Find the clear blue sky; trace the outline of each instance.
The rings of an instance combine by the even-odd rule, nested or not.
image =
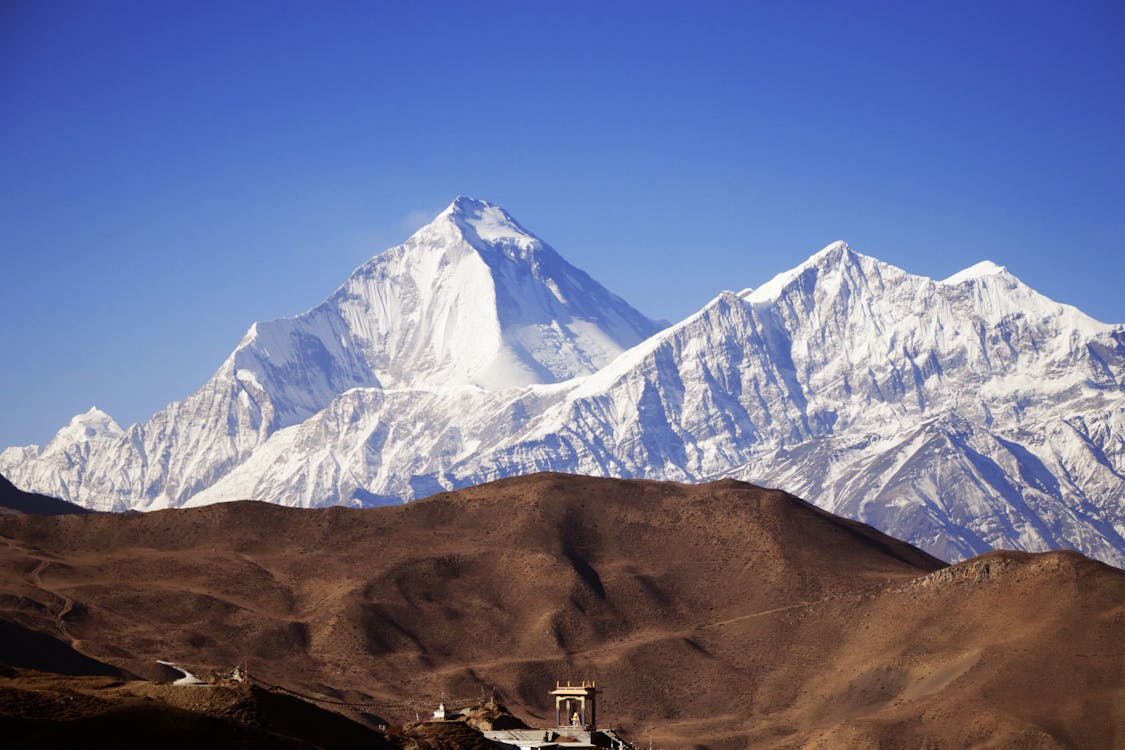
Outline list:
[[[126,425],[193,391],[210,376],[254,320],[296,314],[323,299],[362,261],[403,239],[460,193],[496,201],[575,263],[649,315],[676,321],[724,289],[755,286],[837,239],[908,270],[941,278],[986,257],[1002,263],[1038,290],[1109,322],[1125,322],[1125,3],[1111,2],[504,2],[289,2],[5,0],[0,6],[0,244],[4,314],[0,330],[0,446],[45,441],[72,415],[96,403]]]

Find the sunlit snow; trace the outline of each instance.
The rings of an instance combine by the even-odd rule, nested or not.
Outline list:
[[[695,481],[733,476],[789,490],[828,509],[865,521],[951,560],[998,547],[1035,550],[1070,546],[1113,564],[1125,565],[1125,332],[1038,294],[1004,268],[985,261],[940,282],[893,267],[836,242],[758,287],[722,293],[686,320],[662,330],[574,267],[494,204],[462,197],[407,241],[362,265],[322,304],[296,317],[257,323],[203,389],[125,431],[99,412],[78,417],[47,447],[9,448],[0,454],[0,471],[21,486],[103,509],[174,507],[248,498],[299,506],[396,502],[505,476],[544,470]]]

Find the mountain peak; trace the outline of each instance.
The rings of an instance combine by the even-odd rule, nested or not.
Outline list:
[[[999,265],[989,260],[984,260],[960,271],[943,280],[941,283],[945,284],[954,285],[982,277],[996,275],[1008,272],[1005,266]]]
[[[845,240],[838,240],[829,244],[814,254],[808,259],[807,263],[829,259],[835,259],[850,254],[855,256],[855,252]]]
[[[70,422],[70,426],[81,426],[100,429],[106,428],[120,430],[115,420],[107,413],[95,406],[91,406],[89,410],[72,418]]]
[[[344,391],[354,387],[408,388],[473,386],[494,389],[555,382],[590,373],[656,331],[659,327],[567,261],[495,203],[460,194],[442,213],[406,241],[367,261],[326,301],[303,315],[255,324],[243,339],[228,375],[257,393],[263,390],[270,394],[277,427],[307,419]]]
[[[81,442],[92,438],[104,436],[116,437],[124,432],[118,423],[108,414],[93,405],[87,412],[76,415],[56,435],[51,443],[66,442]]]
[[[451,203],[441,214],[467,214],[478,213],[489,208],[498,208],[500,207],[488,201],[461,194],[457,196]]]
[[[789,284],[810,269],[825,269],[840,266],[847,262],[855,262],[867,257],[856,252],[844,240],[838,240],[827,245],[796,267],[778,274],[764,284],[750,291],[746,289],[739,295],[752,303],[762,303],[776,299]]]
[[[470,245],[479,250],[492,246],[507,248],[510,256],[512,249],[519,250],[514,254],[524,258],[531,251],[543,246],[542,242],[518,223],[507,211],[497,204],[463,195],[459,195],[433,223],[451,223]]]

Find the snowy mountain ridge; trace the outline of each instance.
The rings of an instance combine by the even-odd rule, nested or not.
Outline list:
[[[1125,332],[1036,293],[1002,267],[986,261],[940,281],[907,273],[836,242],[755,289],[722,293],[688,319],[662,330],[571,265],[497,206],[462,197],[407,242],[362,265],[327,301],[298,317],[255,325],[204,389],[126,431],[106,430],[61,453],[14,447],[0,454],[0,472],[29,489],[104,508],[180,506],[247,498],[305,506],[396,502],[495,478],[543,470],[692,481],[731,476],[786,489],[836,512],[862,520],[950,560],[995,548],[1071,548],[1125,566]]]
[[[657,326],[560,257],[554,250],[518,225],[501,207],[460,196],[433,221],[403,243],[359,267],[337,291],[318,306],[300,316],[255,324],[234,353],[236,367],[247,370],[288,409],[279,425],[293,424],[320,410],[335,395],[350,387],[471,384],[489,389],[563,380],[596,370],[633,343],[656,331]]]
[[[118,435],[94,436],[84,449],[43,455],[33,446],[0,452],[0,472],[29,484],[51,486],[51,493],[99,509],[178,507],[246,459],[277,430],[302,422],[326,407],[339,394],[358,387],[447,386],[471,385],[487,389],[558,381],[596,370],[625,349],[656,331],[658,326],[582,272],[492,204],[460,196],[432,222],[401,244],[361,265],[325,302],[295,317],[255,323],[216,373],[200,390]]]

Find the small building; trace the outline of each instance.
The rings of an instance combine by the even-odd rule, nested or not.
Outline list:
[[[485,737],[510,750],[633,750],[632,746],[613,731],[597,729],[596,703],[597,689],[595,681],[583,681],[576,685],[556,681],[556,689],[549,692],[556,698],[556,727],[544,729],[523,729],[489,730],[483,732]]]
[[[556,698],[556,726],[560,728],[573,728],[591,732],[596,731],[596,685],[594,681],[582,681],[578,686],[572,686],[569,679],[565,686],[557,681],[555,689],[550,692]]]

